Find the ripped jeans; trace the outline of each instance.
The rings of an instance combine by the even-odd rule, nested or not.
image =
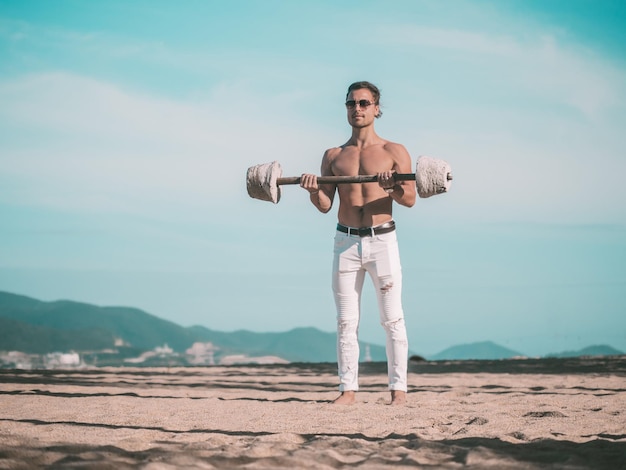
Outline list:
[[[334,252],[332,284],[337,312],[337,350],[340,391],[357,391],[359,359],[358,331],[360,316],[361,295],[366,272],[370,275],[375,287],[377,297],[381,323],[386,333],[386,349],[388,369],[389,390],[407,391],[408,343],[401,300],[402,275],[396,231],[378,235],[361,237],[357,235],[350,235],[337,231],[334,241]]]

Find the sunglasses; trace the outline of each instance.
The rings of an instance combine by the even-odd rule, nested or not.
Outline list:
[[[368,100],[362,99],[364,100],[359,100],[357,101],[353,100],[349,100],[345,102],[346,107],[351,109],[356,107],[357,103],[358,104],[360,108],[364,109],[370,106],[376,104]]]

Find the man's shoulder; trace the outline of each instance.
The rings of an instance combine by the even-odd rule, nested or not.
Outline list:
[[[324,154],[324,158],[327,159],[333,159],[343,151],[344,146],[338,146],[336,147],[332,147],[327,149]]]
[[[403,159],[409,156],[408,151],[404,145],[399,143],[390,141],[386,141],[383,146],[385,151],[390,154],[395,158]]]
[[[385,140],[383,144],[383,147],[388,151],[398,151],[405,150],[405,146],[402,144],[395,142],[387,140]]]

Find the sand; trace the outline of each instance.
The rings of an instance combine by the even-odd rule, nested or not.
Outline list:
[[[0,370],[0,469],[67,468],[125,469],[378,469],[382,468],[607,469],[626,468],[626,357],[559,361],[473,361],[410,364],[408,404],[390,407],[384,364],[362,364],[361,387],[355,406],[340,406],[328,404],[338,393],[334,364],[304,364],[175,368],[110,368],[79,370],[30,371]]]

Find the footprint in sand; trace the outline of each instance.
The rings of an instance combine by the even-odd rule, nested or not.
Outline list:
[[[536,411],[532,412],[529,412],[523,415],[523,417],[532,417],[536,418],[553,417],[565,417],[567,416],[562,413],[557,411]]]

